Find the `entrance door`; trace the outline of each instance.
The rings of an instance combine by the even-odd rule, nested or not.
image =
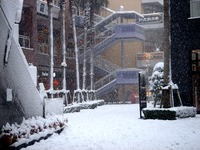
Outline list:
[[[198,113],[200,113],[200,50],[193,50],[192,53],[192,80],[193,84],[192,82],[193,88],[193,100],[194,104],[197,108]]]

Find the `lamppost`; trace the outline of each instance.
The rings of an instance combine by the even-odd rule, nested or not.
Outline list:
[[[83,56],[84,54],[83,63],[83,83],[82,88],[83,92],[85,90],[86,80],[86,56],[87,42],[87,27],[89,26],[90,16],[90,6],[89,1],[86,5],[85,13],[84,28],[84,51]]]
[[[65,38],[66,40],[65,33],[65,21],[66,5],[66,1],[64,0],[60,0],[60,7],[62,14],[62,41],[63,57],[63,61],[61,65],[63,68],[63,91],[62,91],[64,95],[64,101],[66,105],[68,105],[67,94],[70,91],[66,90],[66,66],[67,68],[66,59],[66,43]]]
[[[80,87],[79,72],[79,67],[78,54],[77,39],[76,31],[75,22],[75,17],[77,12],[77,8],[74,6],[72,6],[73,10],[72,12],[73,14],[72,13],[73,28],[74,40],[75,50],[76,66],[76,77],[77,89],[78,90],[74,91],[73,101],[74,103],[74,99],[76,95],[77,92],[77,102],[80,102],[80,93],[81,95],[80,91]]]
[[[51,98],[53,98],[53,89],[54,91],[53,86],[53,68],[54,64],[53,53],[53,17],[52,12],[53,4],[53,0],[47,0],[48,6],[49,23],[49,39],[50,43],[49,43],[50,59],[50,89],[47,91],[51,94]]]
[[[93,53],[94,49],[95,45],[96,45],[96,41],[95,37],[96,35],[95,31],[95,27],[92,27],[93,40],[92,47],[90,53],[90,64],[91,62],[90,67],[90,87],[91,87],[90,91],[91,99],[96,99],[95,91],[94,86],[94,51]]]

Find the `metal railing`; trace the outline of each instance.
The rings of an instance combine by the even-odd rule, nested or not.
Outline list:
[[[95,90],[97,90],[101,88],[107,84],[108,84],[114,80],[116,79],[116,71],[114,71],[109,74],[105,76],[99,80],[94,83]],[[90,86],[88,86],[87,89],[90,89]]]
[[[100,55],[96,57],[94,63],[95,66],[109,73],[114,71],[119,68],[121,67],[111,62],[106,59],[105,59]]]

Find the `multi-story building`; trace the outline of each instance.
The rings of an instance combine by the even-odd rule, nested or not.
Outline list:
[[[38,81],[44,83],[46,89],[50,88],[49,87],[49,71],[50,65],[49,44],[48,46],[49,41],[48,37],[49,31],[48,6],[46,0],[39,0],[35,1],[31,0],[24,0],[22,20],[20,23],[20,36],[19,41],[27,58],[28,62],[38,67]],[[95,77],[94,81],[97,81],[104,76],[109,74],[118,68],[137,68],[136,55],[145,51],[151,51],[157,49],[152,47],[151,49],[146,46],[142,40],[129,40],[126,39],[122,42],[115,40],[105,45],[103,50],[101,49],[102,52],[95,55],[94,63]],[[160,3],[155,3],[150,2],[146,5],[147,2],[141,2],[141,0],[133,1],[131,2],[127,0],[123,1],[118,1],[110,0],[107,9],[102,9],[101,14],[96,14],[96,18],[100,21],[104,20],[106,22],[106,17],[110,16],[113,20],[109,24],[96,25],[103,29],[106,25],[107,30],[109,27],[109,33],[113,32],[113,29],[115,29],[115,25],[123,23],[128,25],[134,23],[144,26],[144,20],[139,19],[140,17],[140,13],[151,13],[146,11],[146,6],[154,6],[158,13],[161,9]],[[53,8],[54,42],[54,88],[61,88],[62,84],[61,82],[62,78],[62,70],[61,65],[62,61],[61,30],[61,26],[59,0],[55,0]],[[67,89],[72,90],[76,88],[75,79],[76,81],[74,46],[72,27],[72,19],[70,13],[70,3],[71,2],[67,1],[66,8],[66,26],[67,32],[66,36],[67,56]],[[101,43],[98,42],[108,37],[102,37],[108,30],[106,32],[96,31],[96,35],[95,40],[97,45]],[[81,36],[83,32],[83,28],[78,28],[77,26],[78,46],[83,42],[83,38]],[[87,63],[87,84],[86,86],[90,85],[90,70],[88,65],[90,64],[90,60],[88,58]],[[80,79],[82,82],[82,66],[81,45],[79,48],[80,54],[79,58],[80,66]],[[120,14],[118,17],[116,14],[110,15],[114,12],[118,12],[120,11],[126,12],[125,14],[120,20]],[[152,18],[157,18],[154,16],[149,16]],[[154,46],[156,42],[160,44],[158,41],[154,42]],[[156,39],[151,37],[148,39]],[[148,41],[144,42],[148,44]],[[100,44],[106,44],[105,42]],[[114,18],[117,16],[118,19]],[[106,41],[109,42],[109,39]],[[144,28],[148,28],[148,26]],[[91,39],[90,37],[87,38]]]
[[[49,87],[49,73],[50,63],[49,40],[49,23],[48,10],[47,1],[45,0],[24,0],[22,16],[22,19],[19,26],[19,42],[22,48],[28,62],[36,66],[38,70],[38,82],[43,82],[47,90]],[[60,88],[61,84],[62,76],[62,70],[60,66],[61,66],[62,61],[61,28],[60,11],[59,0],[54,0],[53,11],[53,38],[54,60],[54,88]],[[66,5],[68,6],[68,2]]]
[[[172,78],[174,83],[178,84],[180,92],[181,97],[184,105],[191,106],[196,106],[198,109],[198,113],[200,110],[200,27],[199,29],[200,23],[200,0],[191,0],[189,1],[182,1],[178,3],[175,1],[171,1],[170,5],[171,21],[171,58]]]

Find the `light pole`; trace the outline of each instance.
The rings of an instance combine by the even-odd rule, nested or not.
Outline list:
[[[53,86],[53,69],[54,65],[53,52],[53,17],[52,12],[53,4],[53,0],[48,0],[47,3],[48,1],[48,6],[49,22],[49,39],[50,43],[49,43],[50,59],[50,86],[49,93],[51,94],[51,98],[53,98],[53,89],[54,91]]]
[[[77,12],[77,8],[75,6],[71,7],[73,8],[73,12],[71,13],[73,13],[72,17],[73,23],[73,29],[74,39],[75,51],[76,65],[76,77],[77,89],[78,90],[74,91],[74,98],[77,92],[78,95],[77,96],[77,102],[80,102],[80,87],[79,72],[79,67],[78,54],[77,39],[76,31],[75,22],[75,17]]]
[[[68,91],[66,89],[66,66],[67,68],[66,59],[66,43],[65,38],[66,40],[65,33],[65,20],[66,6],[66,2],[65,0],[61,0],[60,2],[60,6],[62,14],[62,41],[63,57],[63,61],[61,65],[63,68],[63,87],[64,101],[66,105],[68,105],[67,94]]]
[[[84,51],[83,56],[84,54],[83,63],[83,83],[82,88],[83,92],[85,90],[86,82],[86,56],[87,42],[87,27],[89,26],[90,16],[90,5],[88,2],[86,5],[85,13],[84,28]]]

